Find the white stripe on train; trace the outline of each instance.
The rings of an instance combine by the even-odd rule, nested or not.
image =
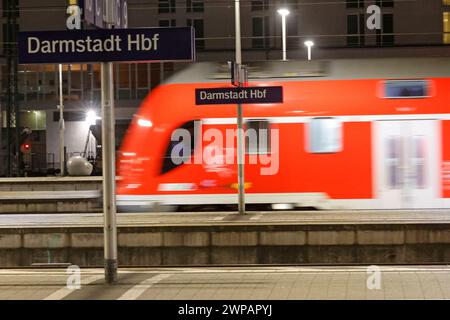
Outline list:
[[[380,209],[387,209],[385,205],[378,199],[331,199],[324,193],[256,193],[258,194],[247,193],[245,199],[247,204],[257,204],[261,203],[268,204],[286,203],[293,204],[300,207],[313,207],[326,210],[336,210],[357,209],[361,210]],[[117,195],[117,205],[123,207],[167,205],[184,205],[237,204],[238,198],[238,194],[189,194],[183,195],[178,194],[174,195]],[[450,198],[436,198],[427,205],[427,209],[439,209],[450,208]],[[401,208],[391,208],[395,210]]]
[[[330,117],[338,119],[344,122],[368,122],[386,120],[450,120],[450,114],[399,114],[397,115],[350,115],[322,116],[325,117]],[[244,120],[262,119],[269,120],[273,123],[306,123],[315,118],[322,117],[320,116],[289,116],[285,117],[245,117]],[[201,120],[204,125],[236,124],[236,118],[206,118]]]

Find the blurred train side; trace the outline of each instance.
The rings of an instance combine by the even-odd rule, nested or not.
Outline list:
[[[262,163],[249,164],[249,154],[245,157],[246,203],[265,204],[287,204],[297,207],[313,207],[323,209],[437,208],[450,207],[450,58],[424,58],[420,59],[373,59],[318,61],[262,62],[250,66],[250,86],[283,86],[284,100],[282,104],[244,105],[244,119],[268,122],[271,129],[279,129],[280,146],[271,152],[278,152],[278,171],[271,175],[261,175]],[[236,127],[236,108],[232,105],[195,106],[195,88],[231,87],[225,66],[217,63],[197,63],[180,72],[155,90],[144,100],[129,129],[122,145],[118,162],[118,174],[123,177],[118,186],[118,206],[130,208],[146,208],[158,205],[183,205],[236,204],[237,165],[225,165],[212,168],[206,164],[185,164],[167,169],[167,153],[173,131],[199,119],[202,131],[212,128],[225,132]],[[340,123],[340,149],[332,152],[312,152],[310,145],[311,123],[318,119],[334,119]],[[386,81],[406,81],[424,81],[428,93],[422,97],[386,98]]]

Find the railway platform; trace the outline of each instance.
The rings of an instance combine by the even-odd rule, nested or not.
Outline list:
[[[65,269],[0,269],[0,299],[65,300],[218,300],[226,301],[231,300],[363,300],[434,299],[450,299],[450,268],[444,265],[439,266],[379,266],[379,283],[375,286],[367,286],[367,267],[357,266],[309,267],[226,267],[184,268],[119,268],[118,283],[113,286],[104,284],[103,269],[80,269],[80,288],[67,287],[68,274]],[[165,311],[169,317],[171,312],[175,313],[180,309],[173,306]],[[281,310],[273,309],[272,314],[277,315]],[[192,303],[180,301],[180,306]]]
[[[255,212],[242,216],[235,213],[118,213],[118,243],[119,263],[124,266],[175,266],[214,265],[315,265],[360,264],[445,264],[450,262],[450,210],[437,210],[419,211],[343,211]],[[10,214],[0,215],[0,267],[30,266],[37,264],[67,263],[87,267],[103,266],[103,219],[101,213],[71,214],[50,214]]]
[[[55,213],[69,212],[71,213],[98,212],[102,211],[101,193],[102,189],[102,177],[91,176],[87,177],[30,177],[0,178],[0,213],[46,213],[50,212]]]

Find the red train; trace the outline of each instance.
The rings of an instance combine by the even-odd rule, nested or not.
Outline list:
[[[450,208],[450,58],[404,58],[318,61],[257,62],[249,64],[249,86],[283,86],[284,102],[279,104],[244,105],[244,119],[248,132],[252,129],[254,134],[247,137],[245,162],[246,200],[248,204],[271,205],[275,208],[313,207],[319,209],[361,209]],[[232,105],[195,106],[195,88],[231,87],[227,64],[195,62],[150,93],[135,116],[124,140],[118,161],[118,174],[123,177],[118,186],[118,206],[132,210],[165,205],[179,206],[192,205],[225,205],[237,203],[237,170],[235,149],[236,107]],[[191,135],[180,139],[175,132]]]

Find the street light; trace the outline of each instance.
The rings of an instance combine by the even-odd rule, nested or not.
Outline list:
[[[308,49],[308,60],[311,60],[311,49],[314,45],[314,42],[310,40],[308,40],[304,42],[304,44]]]
[[[286,61],[286,16],[290,14],[290,12],[288,9],[282,8],[277,11],[282,17],[282,30],[283,52],[283,61]]]
[[[88,110],[86,114],[85,121],[89,126],[97,124],[96,123],[96,121],[101,119],[96,113],[94,110]]]

